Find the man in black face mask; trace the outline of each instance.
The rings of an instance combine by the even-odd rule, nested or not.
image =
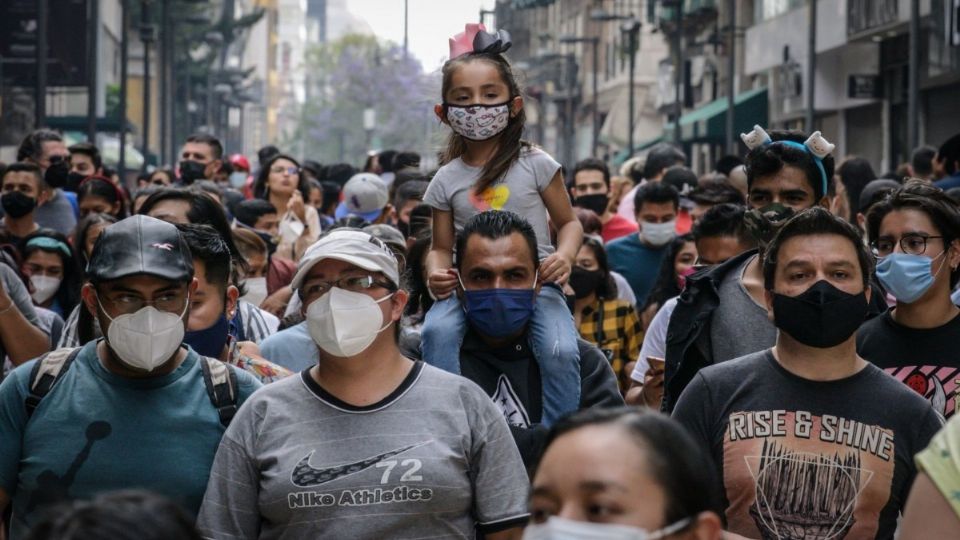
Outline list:
[[[4,209],[3,228],[6,241],[15,245],[19,243],[21,239],[39,228],[34,219],[35,210],[46,195],[41,189],[42,181],[39,167],[30,163],[14,163],[7,168],[0,179],[0,205]]]
[[[200,133],[191,135],[187,138],[181,151],[181,160],[178,165],[180,182],[185,186],[192,185],[195,181],[206,179],[211,181],[222,166],[223,146],[217,138],[209,134]]]
[[[639,225],[613,212],[609,208],[610,171],[603,161],[593,158],[587,158],[576,163],[573,173],[573,181],[570,190],[574,205],[595,212],[600,218],[602,225],[601,236],[605,243],[621,237],[636,233]]]
[[[35,164],[40,168],[42,179],[41,191],[44,195],[35,213],[36,223],[41,227],[50,228],[69,236],[76,225],[79,212],[75,194],[66,192],[62,188],[68,183],[70,168],[69,161],[70,155],[60,135],[52,130],[41,129],[28,134],[22,141],[17,152],[17,160]]]
[[[830,155],[816,156],[803,144],[807,137],[799,132],[772,131],[768,134],[760,130],[764,135],[747,134],[742,136],[756,144],[746,157],[746,169],[748,177],[748,210],[744,216],[744,224],[757,241],[760,249],[752,249],[707,270],[688,277],[686,288],[670,318],[666,341],[663,410],[671,412],[680,394],[701,368],[765,349],[773,345],[776,337],[776,329],[767,319],[761,260],[766,245],[781,226],[796,213],[816,205],[827,206],[827,182],[833,176],[834,162]]]
[[[673,415],[715,459],[720,475],[729,532],[751,538],[797,537],[892,538],[916,470],[912,456],[927,445],[943,421],[926,400],[856,354],[856,331],[867,314],[873,258],[868,253],[856,228],[822,208],[813,208],[788,221],[767,246],[763,266],[766,311],[778,330],[775,347],[701,370],[680,397]]]

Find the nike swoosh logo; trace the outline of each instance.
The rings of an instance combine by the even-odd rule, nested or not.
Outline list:
[[[299,487],[313,487],[327,483],[342,477],[357,473],[367,469],[386,459],[426,444],[431,441],[425,441],[380,454],[355,462],[334,467],[318,468],[311,467],[309,462],[316,450],[312,451],[301,459],[294,468],[290,478],[293,484]]]

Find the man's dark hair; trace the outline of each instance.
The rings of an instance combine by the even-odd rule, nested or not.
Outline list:
[[[230,250],[226,242],[216,230],[208,225],[186,224],[178,224],[176,225],[189,248],[193,258],[203,262],[205,269],[205,280],[216,287],[224,294],[232,278],[232,258]]]
[[[240,223],[249,227],[253,228],[258,220],[264,215],[273,214],[277,214],[276,208],[268,201],[261,199],[248,199],[237,204],[234,210],[234,217]]]
[[[258,161],[262,166],[265,162],[269,160],[275,155],[279,154],[280,150],[276,146],[272,145],[269,145],[262,147],[257,151]]]
[[[239,266],[246,268],[246,263],[233,241],[231,229],[227,220],[223,207],[212,198],[201,193],[179,188],[167,188],[159,191],[149,196],[144,202],[139,210],[140,214],[147,215],[158,204],[163,201],[172,200],[186,201],[190,207],[187,213],[187,218],[191,224],[201,224],[211,226],[221,237],[227,245],[232,256]]]
[[[757,179],[774,175],[788,165],[802,170],[814,194],[814,204],[818,203],[827,193],[823,185],[823,177],[813,155],[806,150],[783,144],[768,144],[757,147],[748,153],[744,164],[747,176],[748,191]],[[781,141],[792,141],[802,145],[807,139],[806,135],[798,131],[770,130],[768,134],[774,143]],[[831,155],[827,155],[822,162],[828,185],[832,180],[835,164],[834,159]]]
[[[43,151],[43,143],[48,142],[62,142],[64,138],[58,133],[49,129],[39,129],[30,133],[23,138],[17,150],[17,161],[21,162],[27,159],[37,161],[42,157]]]
[[[301,165],[301,169],[307,172],[311,175],[313,179],[319,180],[322,179],[324,168],[322,164],[315,160],[304,160]]]
[[[741,204],[722,203],[710,208],[693,227],[691,233],[696,241],[704,238],[735,237],[742,246],[756,246],[756,239],[745,226],[744,217],[747,208]]]
[[[0,185],[2,185],[3,180],[7,174],[15,172],[28,172],[33,173],[36,179],[38,189],[42,189],[43,183],[43,176],[39,166],[33,163],[20,161],[8,165],[0,176]]]
[[[223,199],[223,189],[214,182],[210,180],[197,180],[186,188],[190,191],[203,194],[204,193],[214,196],[222,203]]]
[[[357,169],[348,163],[336,163],[326,167],[324,172],[325,176],[324,181],[329,181],[337,183],[341,187],[353,176],[357,173]]]
[[[685,166],[679,165],[668,168],[661,179],[661,183],[672,186],[677,189],[678,193],[686,196],[698,187],[698,177],[692,170]]]
[[[815,206],[799,213],[784,224],[768,245],[763,262],[764,287],[768,290],[773,290],[778,259],[779,251],[784,243],[791,238],[802,236],[825,235],[839,235],[850,241],[857,255],[860,267],[862,283],[867,287],[874,268],[874,258],[868,251],[857,228],[848,222],[832,214],[826,208]]]
[[[395,172],[394,159],[398,153],[396,150],[383,150],[378,155],[378,164],[383,172]]]
[[[530,254],[532,264],[534,269],[539,267],[538,247],[536,234],[531,224],[515,213],[508,211],[486,211],[475,215],[465,223],[456,240],[456,266],[459,271],[462,267],[462,262],[466,254],[466,248],[469,238],[474,235],[493,240],[503,238],[515,233],[521,234],[526,241]]]
[[[916,210],[926,214],[941,236],[944,246],[949,246],[951,242],[960,238],[960,210],[955,202],[941,190],[923,181],[911,180],[901,187],[892,191],[882,200],[871,208],[867,215],[867,229],[869,238],[873,243],[878,239],[882,221],[890,212],[902,210]],[[960,278],[960,269],[952,271],[950,281],[951,287],[955,286]]]
[[[664,170],[676,165],[685,165],[687,158],[685,153],[671,144],[667,143],[658,143],[651,148],[647,154],[643,170],[643,176],[645,180],[650,180],[660,175]]]
[[[741,192],[727,182],[720,182],[713,181],[704,183],[690,193],[688,197],[697,204],[708,206],[727,203],[731,204],[740,205],[746,204],[745,198]]]
[[[940,147],[937,152],[937,157],[938,161],[942,161],[945,170],[948,176],[952,176],[958,172],[957,163],[960,162],[960,134],[956,134],[945,141]]]
[[[87,142],[81,142],[68,147],[69,154],[81,154],[90,158],[93,164],[95,169],[101,169],[102,165],[102,160],[100,151],[95,145]]]
[[[872,181],[867,184],[860,193],[859,204],[860,212],[866,215],[870,208],[881,201],[891,192],[899,188],[903,185],[895,180],[885,179],[881,178]]]
[[[421,156],[415,152],[405,151],[404,152],[400,152],[395,155],[392,161],[393,170],[396,172],[406,168],[419,168],[421,160]]]
[[[92,500],[78,500],[58,505],[55,510],[48,513],[26,536],[26,540],[77,540],[97,538],[116,540],[164,540],[174,538],[182,540],[200,540],[201,536],[195,528],[192,519],[175,503],[159,495],[140,490],[125,490],[105,493],[97,496]],[[109,432],[104,423],[93,422],[87,430],[89,434],[93,428],[98,433]]]
[[[920,146],[911,152],[911,166],[913,170],[913,174],[917,176],[928,177],[933,174],[932,162],[938,150],[931,146]]]
[[[544,453],[562,436],[587,427],[607,426],[619,428],[635,443],[646,459],[645,467],[651,474],[655,482],[663,490],[665,501],[665,523],[674,523],[704,512],[712,512],[723,515],[721,494],[717,486],[721,485],[717,479],[711,456],[702,446],[697,444],[685,428],[676,420],[657,412],[629,407],[613,408],[588,408],[572,414],[558,421],[549,431],[544,446]]]
[[[430,182],[423,180],[409,180],[398,186],[394,198],[394,207],[398,212],[409,200],[415,200],[422,201],[424,195]]]
[[[743,164],[743,160],[739,156],[733,155],[725,155],[720,158],[717,161],[714,168],[717,172],[725,176],[729,176],[730,172],[735,168]]]
[[[223,153],[223,146],[219,139],[210,134],[204,133],[196,133],[187,137],[185,143],[203,143],[209,145],[213,151],[213,159],[222,159]]]
[[[595,158],[586,158],[576,163],[572,172],[571,181],[571,187],[575,187],[575,179],[577,174],[582,171],[598,171],[602,173],[604,182],[609,190],[610,182],[610,171],[606,163],[599,159]]]
[[[672,203],[674,210],[678,210],[679,206],[679,193],[673,186],[659,182],[650,182],[637,189],[634,198],[634,212],[638,213],[642,210],[642,206],[645,202],[656,203]]]

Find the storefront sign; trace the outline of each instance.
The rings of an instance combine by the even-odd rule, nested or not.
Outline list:
[[[876,99],[882,97],[881,77],[874,75],[850,75],[848,79],[848,97],[852,99]]]

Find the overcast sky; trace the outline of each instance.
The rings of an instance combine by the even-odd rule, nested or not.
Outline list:
[[[448,54],[448,38],[464,30],[464,24],[479,21],[479,8],[492,9],[496,0],[409,0],[409,51],[422,62],[425,71],[429,72],[438,69]],[[388,39],[402,45],[404,32],[404,0],[348,0],[347,5],[350,12],[359,18],[365,19],[378,37]],[[493,16],[488,15],[486,20],[489,25]]]

